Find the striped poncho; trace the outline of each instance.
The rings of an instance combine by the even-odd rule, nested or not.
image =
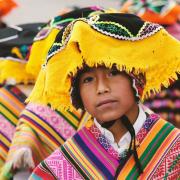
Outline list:
[[[10,179],[13,175],[12,168],[12,164],[15,159],[19,158],[18,150],[25,148],[29,148],[32,152],[32,157],[36,167],[43,159],[44,159],[52,153],[56,149],[61,145],[69,138],[75,134],[77,130],[81,125],[89,116],[87,113],[83,114],[80,112],[75,110],[73,111],[61,111],[61,112],[53,110],[48,106],[33,103],[29,103],[26,107],[22,112],[20,116],[19,122],[14,136],[12,142],[7,158],[5,165],[4,165],[0,174],[0,179]]]
[[[61,179],[67,180],[74,179],[109,179],[107,180],[114,179],[115,173],[118,166],[123,160],[125,157],[118,156],[118,154],[109,143],[109,141],[101,134],[99,130],[92,121],[88,121],[85,127],[79,131],[62,146],[46,159],[35,169],[30,178],[35,180],[44,179],[42,180]],[[139,176],[133,156],[126,157],[126,162],[118,175],[118,179],[161,179],[165,178],[172,179],[176,179],[179,177],[180,167],[180,132],[174,126],[160,118],[155,114],[150,114],[147,118],[143,126],[137,134],[136,139],[139,144],[137,151],[141,163],[144,170],[143,174]]]
[[[24,108],[25,106],[24,102],[26,98],[25,94],[21,92],[21,90],[15,86],[9,85],[7,85],[0,88],[0,170],[4,163],[7,156],[7,155],[11,141],[15,131],[15,128],[17,124],[19,116],[21,112]]]

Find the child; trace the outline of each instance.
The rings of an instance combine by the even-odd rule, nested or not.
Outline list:
[[[73,104],[75,107],[87,110],[92,116],[85,126],[64,144],[40,164],[34,171],[30,179],[123,179],[139,179],[170,178],[174,179],[178,178],[180,169],[179,162],[180,151],[179,150],[179,130],[169,123],[160,118],[159,116],[147,110],[139,101],[145,99],[151,91],[155,92],[160,90],[162,85],[169,86],[169,79],[176,79],[180,69],[180,43],[172,37],[159,25],[143,21],[135,15],[114,13],[106,14],[107,13],[86,18],[82,18],[74,21],[65,28],[61,38],[56,41],[49,51],[46,62],[42,69],[35,88],[29,98],[30,101],[40,101],[44,103],[50,102],[53,108],[60,108],[71,109]],[[72,104],[70,102],[69,98],[72,98]]]

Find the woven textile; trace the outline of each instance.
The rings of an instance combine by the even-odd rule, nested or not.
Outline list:
[[[114,156],[109,149],[112,147],[105,148],[104,144],[97,138],[102,135],[97,135],[97,131],[92,131],[93,122],[88,122],[86,126],[77,133],[62,146],[57,150],[50,156],[39,165],[34,171],[30,178],[31,179],[35,179],[42,178],[46,177],[46,174],[50,176],[49,179],[67,179],[65,180],[74,179],[114,179],[115,172],[118,165],[122,162],[123,158]],[[138,179],[151,179],[155,177],[162,178],[166,177],[175,179],[178,178],[180,167],[179,165],[180,151],[179,145],[180,141],[180,135],[179,130],[167,122],[160,118],[155,114],[151,114],[146,120],[143,126],[138,133],[136,138],[140,145],[137,150],[140,160],[144,169],[144,173]],[[137,170],[133,156],[129,156],[127,160],[120,173],[117,179],[124,179],[125,177],[128,179],[137,179],[139,175]],[[106,142],[108,141],[106,138]]]
[[[156,95],[149,96],[151,97],[145,101],[144,104],[158,114],[164,119],[170,122],[176,126],[176,127],[180,128],[180,80],[176,80],[168,89],[163,89],[161,92]]]
[[[23,148],[29,148],[32,152],[32,157],[36,166],[44,159],[52,153],[56,149],[61,145],[69,138],[74,135],[82,122],[87,120],[88,115],[85,113],[83,116],[82,113],[78,111],[61,111],[61,112],[53,110],[48,106],[39,105],[32,103],[27,105],[25,109],[21,113],[19,121],[7,158],[6,162],[3,168],[1,173],[0,178],[6,178],[13,175],[9,172],[12,168],[12,162],[17,156],[16,152]],[[81,122],[80,121],[81,118]]]
[[[24,108],[25,106],[24,102],[26,98],[26,97],[17,87],[9,85],[7,85],[5,86],[0,88],[0,169],[3,164],[6,158],[12,138],[14,134],[16,125],[18,121],[18,118],[21,112]]]

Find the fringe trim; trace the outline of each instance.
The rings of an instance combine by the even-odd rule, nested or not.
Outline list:
[[[27,84],[30,83],[34,83],[35,81],[35,77],[31,74],[26,72],[25,68],[26,66],[26,64],[9,60],[5,60],[0,62],[0,83],[4,83],[5,81],[9,81],[14,80],[12,81],[16,84],[21,83]]]
[[[170,80],[177,80],[177,73],[180,73],[180,56],[179,52],[180,48],[180,43],[172,37],[163,29],[150,37],[141,41],[133,42],[122,41],[103,35],[89,27],[85,22],[78,21],[74,26],[69,40],[65,47],[59,52],[50,58],[47,64],[41,70],[35,86],[31,94],[26,102],[36,102],[44,104],[50,104],[53,109],[62,110],[72,109],[70,93],[71,87],[71,78],[76,74],[78,70],[82,68],[84,62],[91,67],[96,67],[99,65],[104,65],[110,69],[115,63],[120,71],[124,70],[128,73],[132,71],[136,74],[143,73],[146,77],[146,82],[141,101],[149,97],[151,91],[155,93],[159,92],[162,86],[168,87],[170,84]]]

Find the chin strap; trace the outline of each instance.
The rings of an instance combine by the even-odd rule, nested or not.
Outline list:
[[[117,120],[113,120],[111,121],[102,123],[101,125],[102,127],[107,129],[111,127],[115,122]]]
[[[126,127],[129,132],[131,136],[131,140],[128,152],[128,156],[126,157],[128,157],[132,154],[133,154],[136,164],[136,165],[138,169],[139,174],[143,173],[143,169],[139,159],[138,156],[136,146],[135,131],[133,126],[127,117],[128,116],[123,115],[120,119],[121,119],[122,124]],[[116,171],[115,178],[116,180],[123,166],[127,160],[128,159],[124,160],[121,164],[120,163]]]

